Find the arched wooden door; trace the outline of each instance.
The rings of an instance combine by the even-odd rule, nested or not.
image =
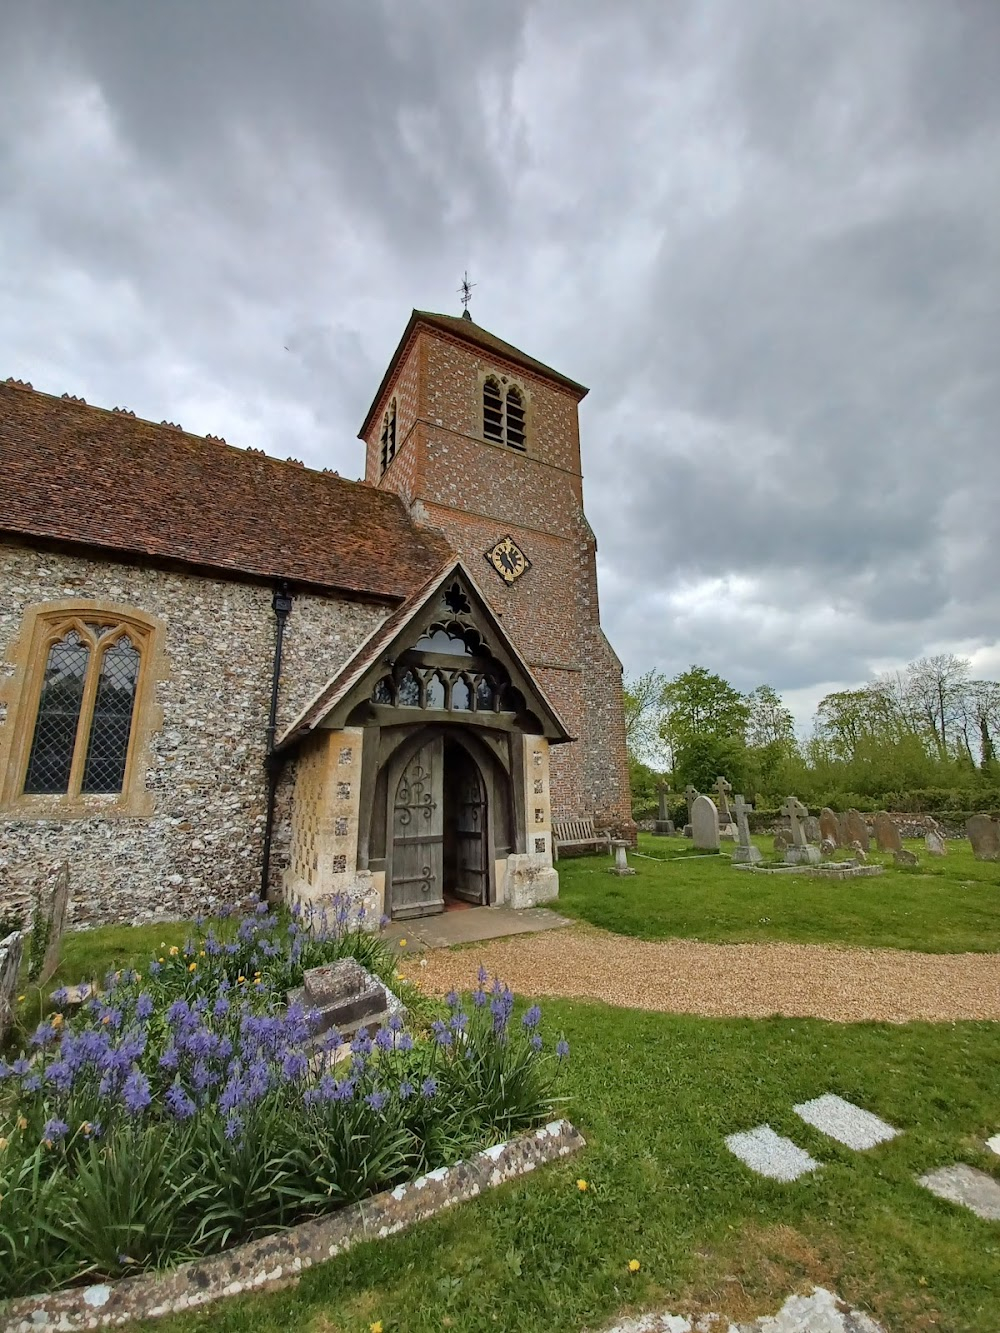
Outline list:
[[[444,911],[443,888],[444,815],[444,745],[440,735],[427,740],[410,758],[398,780],[392,806],[390,889],[391,916],[396,919]]]
[[[445,806],[444,883],[445,893],[478,906],[489,902],[487,797],[486,790],[478,764],[469,752],[457,742],[446,742],[444,749],[444,800]]]

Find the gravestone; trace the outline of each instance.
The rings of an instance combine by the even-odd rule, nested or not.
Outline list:
[[[751,843],[747,815],[754,807],[744,801],[742,794],[736,794],[734,801],[734,809],[736,820],[738,842],[732,853],[732,864],[756,864],[762,860],[762,854],[759,849]]]
[[[51,872],[42,887],[36,907],[36,924],[39,912],[47,926],[45,951],[37,977],[37,985],[43,985],[53,976],[59,965],[62,938],[64,934],[69,903],[69,863],[63,863]]]
[[[789,834],[779,830],[774,836],[774,850],[776,855],[783,856],[791,844]]]
[[[878,849],[883,852],[898,852],[902,850],[903,844],[894,820],[886,811],[880,811],[875,814],[874,822],[875,838]]]
[[[819,820],[816,816],[808,815],[803,821],[803,830],[807,842],[812,844],[819,845],[822,840],[822,833]]]
[[[24,936],[21,932],[15,931],[0,941],[0,1048],[12,1020],[16,1000],[19,971],[22,957]]]
[[[835,847],[839,844],[840,824],[837,814],[828,807],[824,807],[821,811],[819,818],[821,841],[826,840],[832,841]]]
[[[802,820],[809,814],[806,808],[793,794],[786,799],[780,812],[788,817],[790,830],[790,843],[785,852],[785,864],[818,864],[821,859],[819,848],[807,844]]]
[[[859,842],[854,842],[851,849],[853,851],[855,859],[859,864],[864,864],[867,862],[868,854]]]
[[[835,838],[828,837],[823,837],[820,849],[823,856],[831,856],[837,849],[837,843]]]
[[[848,846],[856,842],[860,843],[862,850],[867,852],[870,847],[870,837],[867,823],[859,812],[853,808],[848,810],[843,818],[843,829],[844,835],[841,845]]]
[[[966,830],[976,859],[983,861],[995,861],[1000,859],[1000,827],[996,820],[985,814],[975,814],[967,821]]]
[[[685,789],[685,798],[687,806],[687,824],[693,824],[693,808],[694,802],[698,797],[700,793],[690,783]]]
[[[947,853],[947,848],[945,840],[940,833],[935,829],[930,829],[925,834],[925,849],[929,855],[937,857],[944,857]]]
[[[732,792],[732,787],[723,776],[719,776],[712,788],[718,795],[717,807],[720,824],[727,824],[733,822],[728,801],[728,794]]]
[[[692,807],[692,835],[694,846],[707,851],[718,851],[720,846],[720,838],[718,814],[715,804],[709,797],[700,795],[694,801]]]
[[[654,834],[660,836],[674,835],[675,830],[674,825],[669,814],[668,797],[671,789],[662,783],[658,788],[658,816],[654,828]]]
[[[318,1011],[318,1021],[313,1033],[314,1038],[334,1028],[348,1039],[363,1027],[378,1026],[388,1017],[388,996],[384,985],[353,958],[343,958],[332,963],[306,970],[303,975],[303,987],[288,992],[289,1004],[298,1003],[307,1009]]]
[[[899,866],[915,866],[919,864],[917,856],[910,850],[901,847],[893,852],[895,864]]]

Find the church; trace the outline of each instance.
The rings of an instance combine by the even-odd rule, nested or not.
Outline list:
[[[552,821],[583,816],[627,839],[632,836],[620,664],[600,626],[594,535],[584,515],[578,413],[586,388],[488,332],[470,318],[413,310],[360,429],[366,464],[362,482],[141,418],[125,407],[100,408],[10,379],[0,386],[0,914],[19,908],[54,865],[68,864],[74,924],[128,923],[206,914],[256,898],[322,904],[347,894],[373,919],[423,917],[458,905],[530,907],[557,897]]]

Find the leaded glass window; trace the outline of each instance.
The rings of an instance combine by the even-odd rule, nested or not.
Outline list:
[[[140,655],[126,634],[103,651],[92,717],[87,755],[81,790],[86,793],[119,793],[123,786],[140,660]]]
[[[26,795],[56,795],[69,796],[123,793],[145,635],[125,630],[120,621],[75,620],[49,643],[38,695],[28,762],[21,791]]]
[[[24,791],[33,794],[62,794],[68,791],[87,671],[91,649],[72,629],[49,649],[35,726]]]

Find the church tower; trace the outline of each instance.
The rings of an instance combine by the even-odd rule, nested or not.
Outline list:
[[[359,434],[366,446],[366,483],[399,493],[417,522],[440,531],[474,574],[482,591],[577,741],[553,749],[551,777],[552,817],[593,816],[598,825],[632,832],[622,699],[622,668],[600,626],[596,570],[596,542],[583,510],[578,406],[588,389],[479,327],[467,313],[459,317],[413,310]],[[386,560],[406,561],[407,551],[390,551]]]

